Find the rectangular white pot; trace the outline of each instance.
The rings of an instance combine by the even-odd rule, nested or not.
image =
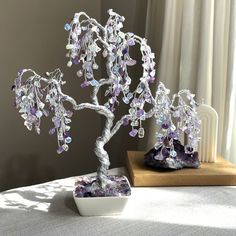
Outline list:
[[[73,192],[73,197],[79,212],[81,216],[93,216],[112,215],[116,215],[121,214],[131,196],[117,196],[97,197],[76,197],[75,192]],[[130,189],[131,189],[130,183],[129,183],[128,179],[124,176]]]
[[[114,215],[121,214],[126,205],[128,200],[131,196],[101,197],[76,197],[74,194],[73,196],[76,204],[79,211],[80,215],[85,216]]]

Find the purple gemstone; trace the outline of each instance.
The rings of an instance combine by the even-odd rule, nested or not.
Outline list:
[[[122,50],[122,54],[124,55],[127,54],[128,50],[127,48],[126,48]]]
[[[121,76],[122,78],[124,76],[125,72],[123,68],[119,68],[119,73]]]
[[[149,99],[150,98],[150,94],[146,93],[144,95],[145,99]]]
[[[150,77],[149,80],[150,83],[153,83],[154,82],[156,78],[154,77]]]
[[[76,57],[72,59],[73,64],[78,65],[80,61],[78,57]]]
[[[49,134],[52,135],[55,133],[56,129],[54,128],[52,128],[49,130]]]
[[[163,123],[162,126],[163,129],[168,129],[170,126],[170,124],[168,123]]]
[[[54,121],[53,121],[56,128],[59,128],[61,123],[61,122],[60,118],[56,117],[55,117]]]
[[[19,87],[20,83],[20,78],[17,77],[15,81],[16,86]]]
[[[187,128],[185,131],[186,134],[189,135],[191,131],[189,131],[191,130]]]
[[[87,87],[91,84],[87,81],[84,81],[83,84],[82,82],[80,86],[83,88]]]
[[[132,129],[129,133],[129,134],[131,137],[135,137],[137,135],[138,131],[137,129]]]
[[[139,117],[143,116],[145,112],[144,111],[143,109],[139,109],[137,112],[137,117]]]
[[[130,46],[134,46],[135,44],[135,40],[133,39],[128,39],[128,45]]]
[[[30,110],[30,112],[32,115],[36,115],[37,109],[35,107],[31,107]]]
[[[67,110],[66,113],[67,117],[71,118],[73,114],[73,112],[69,110]]]
[[[57,153],[60,154],[65,151],[64,150],[61,146],[59,148],[58,146]]]
[[[164,157],[168,157],[169,156],[169,152],[167,148],[164,147],[162,150],[162,154]]]
[[[115,96],[119,96],[119,95],[121,91],[122,90],[118,87],[116,87],[114,91],[115,95]]]
[[[127,126],[129,123],[129,119],[128,118],[124,118],[122,121],[124,126]]]
[[[168,137],[172,139],[177,137],[177,136],[176,132],[170,132],[168,135]]]
[[[69,132],[67,131],[66,130],[63,134],[64,139],[65,138],[69,137]]]
[[[92,66],[92,62],[88,61],[86,61],[85,63],[84,61],[83,68],[85,69],[89,71],[90,71]]]

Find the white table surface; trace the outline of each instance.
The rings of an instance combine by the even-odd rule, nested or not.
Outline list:
[[[132,196],[123,214],[118,216],[82,217],[78,214],[72,195],[75,177],[71,177],[37,185],[13,189],[0,193],[0,236],[11,235],[23,236],[42,235],[90,235],[120,235],[140,235],[144,236],[149,235],[196,235],[200,236],[209,235],[236,235],[236,187],[228,187],[226,186],[218,187],[142,187],[132,188]],[[125,169],[119,168],[110,170],[111,174],[121,174],[125,173]]]

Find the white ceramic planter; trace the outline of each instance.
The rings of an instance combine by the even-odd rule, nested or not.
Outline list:
[[[110,197],[85,197],[83,198],[79,197],[75,197],[75,195],[74,194],[74,199],[80,214],[80,215],[85,216],[114,215],[121,214],[126,205],[128,200],[131,196]]]
[[[125,207],[130,197],[131,196],[122,196],[94,197],[77,197],[75,196],[75,192],[73,192],[73,197],[79,212],[81,216],[93,216],[112,215],[116,215],[121,214]],[[130,187],[130,185],[128,179],[127,181]]]

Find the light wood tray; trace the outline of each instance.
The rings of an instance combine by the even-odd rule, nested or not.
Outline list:
[[[127,165],[130,176],[133,186],[193,186],[228,185],[236,185],[236,166],[227,161],[222,158],[217,158],[216,163],[201,163],[201,168],[197,169],[184,169],[172,171],[165,171],[153,169],[148,167],[144,165],[144,152],[132,151],[128,151],[127,160]]]

